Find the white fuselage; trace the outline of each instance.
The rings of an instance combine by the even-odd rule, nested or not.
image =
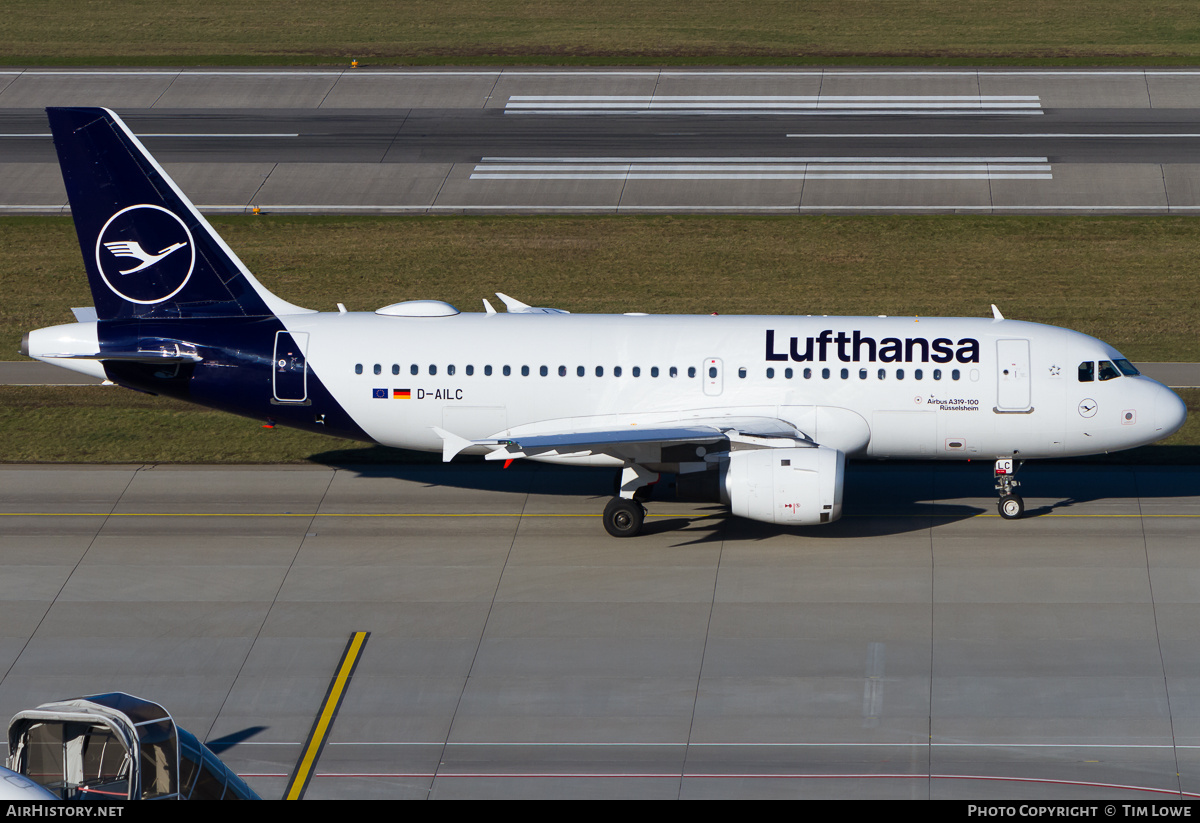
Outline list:
[[[1018,455],[1023,458],[1093,454],[1133,447],[1165,437],[1183,423],[1183,404],[1175,394],[1149,378],[1126,375],[1080,382],[1079,364],[1120,361],[1121,355],[1102,341],[1066,329],[1012,320],[945,318],[810,317],[517,314],[459,314],[447,317],[398,317],[367,313],[287,315],[280,319],[305,344],[308,366],[371,438],[388,446],[435,451],[443,448],[435,426],[471,440],[739,415],[780,418],[820,442],[859,457],[959,459]]]

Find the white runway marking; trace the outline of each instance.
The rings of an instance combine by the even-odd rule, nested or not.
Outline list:
[[[1048,132],[1038,133],[878,133],[855,132],[853,133],[788,133],[785,137],[794,138],[852,139],[869,138],[896,139],[901,138],[950,138],[957,139],[982,138],[995,139],[1018,138],[1102,138],[1106,139],[1119,138],[1200,138],[1200,133],[1174,133],[1170,132],[1150,133],[1057,133]]]
[[[1052,179],[1052,169],[1046,157],[946,158],[894,157],[699,158],[498,158],[483,158],[470,175],[471,180],[804,180],[812,179],[863,180],[895,179],[930,180]]]
[[[296,138],[301,136],[297,133],[139,133],[138,138],[155,138],[174,137],[197,138]],[[0,138],[52,138],[52,133],[0,133]]]
[[[787,115],[822,114],[888,115],[981,113],[1015,115],[1042,114],[1040,99],[1037,95],[708,95],[686,96],[652,95],[512,95],[504,107],[505,114],[572,115],[599,114],[662,114],[715,115],[754,114]]]

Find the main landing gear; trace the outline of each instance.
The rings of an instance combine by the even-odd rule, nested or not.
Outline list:
[[[612,498],[606,506],[604,513],[604,527],[612,537],[632,537],[639,533],[643,525],[646,511],[640,500],[648,497],[649,485],[658,480],[658,474],[650,471],[637,464],[629,464],[623,468],[618,487],[619,496]]]
[[[1015,479],[1015,474],[1023,462],[1009,458],[996,460],[994,474],[996,482],[995,488],[999,492],[998,509],[999,515],[1005,519],[1018,519],[1023,515],[1025,507],[1023,499],[1013,491],[1021,482]]]
[[[609,534],[614,537],[632,537],[639,533],[642,527],[646,511],[644,507],[637,500],[615,497],[608,502],[604,512],[604,527]]]

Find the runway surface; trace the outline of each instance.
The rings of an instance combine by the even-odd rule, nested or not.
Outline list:
[[[0,213],[55,213],[66,206],[43,110],[46,105],[107,105],[121,113],[191,197],[207,211],[343,212],[350,213],[713,211],[758,213],[958,211],[972,213],[1193,213],[1200,208],[1200,72],[1192,70],[510,70],[38,70],[0,70]]]
[[[161,702],[202,739],[239,738],[222,756],[264,796],[280,796],[350,632],[371,634],[307,796],[332,798],[587,797],[821,797],[1128,800],[1139,802],[1200,794],[1200,648],[1194,631],[1200,609],[1200,469],[1030,465],[1022,473],[1031,516],[1013,523],[996,517],[989,465],[851,465],[845,519],[828,527],[791,531],[724,517],[717,508],[653,503],[646,535],[624,541],[606,537],[598,517],[612,478],[605,472],[469,465],[357,469],[353,467],[5,467],[0,470],[0,717],[57,698],[121,689]]]

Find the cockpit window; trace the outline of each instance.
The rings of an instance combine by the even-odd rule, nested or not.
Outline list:
[[[1111,361],[1104,360],[1099,362],[1099,380],[1105,381],[1120,377],[1120,373]]]
[[[1092,361],[1086,361],[1079,364],[1078,369],[1078,382],[1093,382],[1095,378],[1094,369],[1095,365]]]
[[[1128,376],[1136,376],[1141,373],[1126,359],[1118,359],[1114,361],[1116,366],[1123,375]]]

